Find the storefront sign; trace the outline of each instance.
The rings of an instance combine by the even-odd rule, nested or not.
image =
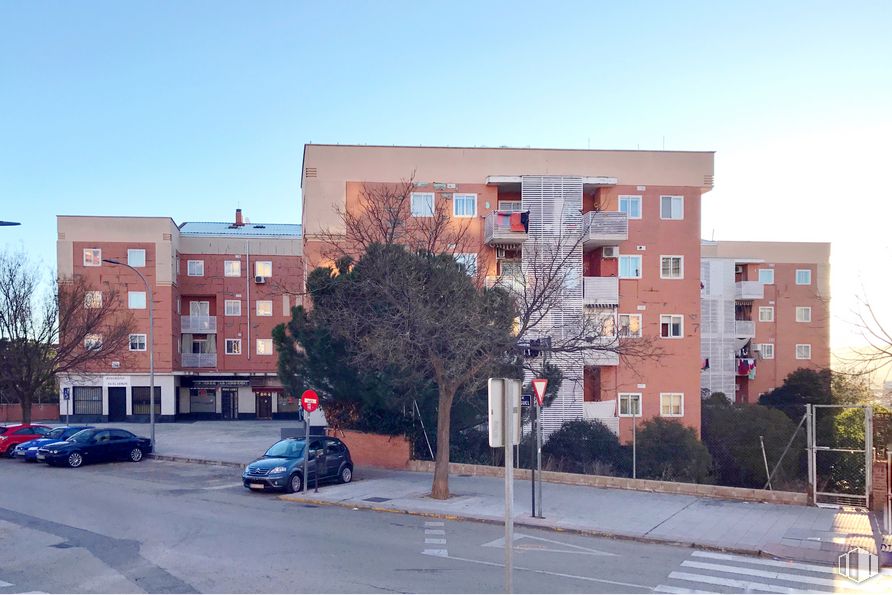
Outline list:
[[[121,387],[130,388],[130,376],[103,376],[103,384],[107,387]]]
[[[250,386],[250,380],[246,379],[244,380],[232,379],[230,380],[192,380],[190,384],[194,387],[208,387],[212,388],[219,387],[229,387]]]

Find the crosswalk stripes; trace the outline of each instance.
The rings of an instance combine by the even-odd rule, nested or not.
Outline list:
[[[47,593],[40,591],[31,591],[19,593],[11,592],[4,591],[4,595],[8,594],[11,595],[15,594],[16,595],[48,595]],[[0,589],[6,589],[13,586],[15,584],[0,580]]]
[[[0,580],[0,588],[4,588],[8,587],[13,586],[12,583],[9,583],[2,580]]]
[[[684,593],[747,592],[755,591],[771,593],[846,593],[863,594],[892,592],[892,576],[878,576],[858,584],[838,575],[834,566],[810,564],[758,558],[714,552],[696,551],[681,563],[679,569],[669,573],[665,582],[654,588],[654,592],[676,594]]]
[[[446,548],[447,539],[446,538],[445,523],[440,521],[426,521],[424,524],[425,541],[424,539],[425,547],[422,554],[443,557],[448,556],[448,551]],[[442,546],[440,547],[427,547],[429,546]]]

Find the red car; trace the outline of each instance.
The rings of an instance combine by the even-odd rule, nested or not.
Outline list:
[[[52,429],[44,425],[17,424],[4,427],[0,426],[0,455],[11,456],[16,445],[27,441],[39,439]]]

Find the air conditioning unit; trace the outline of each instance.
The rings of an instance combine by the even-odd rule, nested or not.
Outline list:
[[[605,246],[602,250],[602,258],[618,258],[619,254],[619,246]]]
[[[258,284],[265,284],[266,282],[266,278],[262,276],[255,276],[255,283]]]
[[[735,273],[738,274],[743,274],[744,272],[744,267],[741,265],[736,265],[735,268]]]

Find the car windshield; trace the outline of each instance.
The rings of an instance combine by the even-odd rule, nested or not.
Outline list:
[[[62,439],[64,436],[66,428],[54,428],[54,429],[45,434],[45,438],[50,439]]]
[[[264,456],[268,457],[287,458],[297,458],[302,456],[304,448],[304,441],[294,440],[282,440],[271,447],[267,450]]]
[[[83,430],[79,432],[68,438],[69,442],[81,443],[85,443],[89,442],[92,437],[94,432],[90,430]]]

